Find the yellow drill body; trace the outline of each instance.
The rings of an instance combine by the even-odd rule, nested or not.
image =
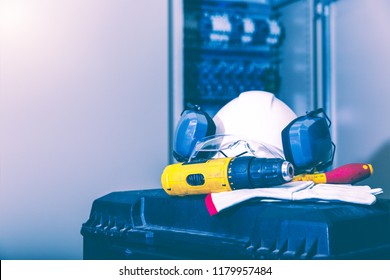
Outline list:
[[[165,168],[161,177],[161,182],[164,190],[170,195],[177,195],[181,196],[188,195],[214,193],[246,188],[250,188],[269,187],[285,183],[293,178],[293,166],[288,162],[281,159],[275,159],[257,158],[249,156],[242,157],[210,159],[202,162],[180,163],[169,165]]]
[[[213,192],[231,191],[232,190],[228,181],[228,177],[227,175],[229,162],[231,161],[231,158],[221,158],[219,159],[214,159],[199,163],[178,163],[169,165],[165,168],[161,177],[161,182],[164,189],[169,195],[184,195],[203,194]]]

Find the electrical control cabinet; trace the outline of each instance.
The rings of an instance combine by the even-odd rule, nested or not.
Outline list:
[[[172,40],[171,57],[173,61],[171,74],[174,120],[188,104],[196,104],[213,116],[221,107],[244,91],[257,90],[262,90],[270,92],[288,104],[299,113],[304,112],[314,107],[313,89],[315,80],[311,73],[315,62],[313,34],[313,16],[316,0],[298,1],[249,0],[245,1],[225,0],[181,0],[172,2],[172,20],[171,24]],[[302,103],[298,96],[305,96],[306,102]],[[295,13],[299,13],[298,21]]]
[[[235,97],[241,92],[251,90],[266,90],[272,92],[278,92],[279,77],[277,67],[277,48],[281,38],[281,27],[272,13],[270,5],[265,3],[206,1],[184,1],[184,8],[185,19],[184,24],[184,89],[185,97],[184,102],[196,103],[202,105],[212,104],[221,105]]]

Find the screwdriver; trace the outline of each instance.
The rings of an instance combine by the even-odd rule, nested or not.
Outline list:
[[[317,184],[321,183],[346,184],[352,184],[358,182],[367,178],[373,174],[373,168],[371,164],[355,163],[349,163],[351,164],[346,164],[334,169],[327,172],[322,173],[304,174],[300,174],[293,177],[292,181],[312,181]]]

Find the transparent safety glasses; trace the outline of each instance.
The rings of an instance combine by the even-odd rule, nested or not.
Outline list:
[[[272,145],[243,139],[233,135],[222,134],[218,135],[214,135],[206,137],[197,142],[189,158],[188,162],[199,159],[208,159],[214,157],[214,158],[227,157],[252,156],[266,158],[280,158],[284,159],[284,154],[282,150]]]

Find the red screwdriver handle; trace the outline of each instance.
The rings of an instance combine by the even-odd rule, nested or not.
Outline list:
[[[369,177],[373,172],[373,168],[371,164],[354,163],[350,163],[339,167],[325,173],[327,183],[350,184],[352,184],[365,179]]]

